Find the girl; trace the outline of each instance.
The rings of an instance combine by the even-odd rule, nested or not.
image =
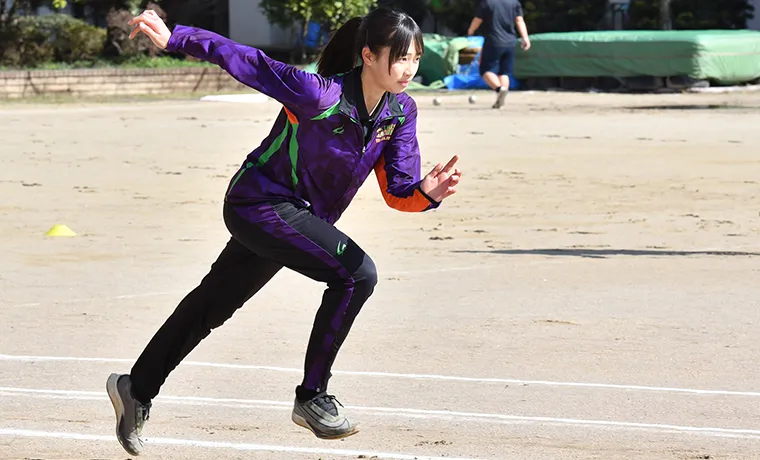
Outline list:
[[[179,25],[171,32],[154,11],[147,11],[132,20],[131,38],[143,32],[160,48],[183,53],[217,64],[239,81],[277,100],[283,107],[271,131],[260,146],[251,153],[229,183],[222,215],[232,237],[199,286],[186,296],[148,344],[128,375],[111,374],[106,384],[117,417],[117,438],[128,453],[138,456],[143,447],[140,435],[154,398],[172,370],[205,338],[265,285],[284,266],[327,285],[306,352],[303,381],[296,387],[292,421],[324,439],[340,439],[357,433],[359,427],[338,410],[335,397],[327,393],[331,367],[353,321],[377,284],[377,273],[372,259],[351,239],[333,226],[373,169],[388,205],[401,211],[420,212],[438,207],[442,200],[455,193],[462,172],[455,168],[456,155],[444,166],[439,163],[425,178],[420,178],[420,154],[416,135],[417,111],[414,99],[403,93],[417,71],[423,48],[422,34],[416,23],[404,13],[378,8],[365,17],[350,19],[332,38],[320,58],[316,75],[273,60],[257,49],[241,45],[206,30]]]

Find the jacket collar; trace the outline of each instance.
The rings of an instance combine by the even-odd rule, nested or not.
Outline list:
[[[339,105],[339,111],[345,115],[355,120],[359,118],[356,100],[357,97],[361,97],[361,72],[362,66],[355,68],[347,73],[343,74],[343,89]],[[404,112],[395,94],[389,93],[385,99],[385,103],[376,120],[382,120],[389,117],[404,117]]]

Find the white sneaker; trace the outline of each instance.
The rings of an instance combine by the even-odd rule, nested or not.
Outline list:
[[[107,381],[106,388],[114,408],[117,421],[116,430],[117,438],[122,446],[130,455],[137,456],[143,452],[143,442],[140,438],[144,424],[149,418],[151,404],[145,405],[136,400],[131,393],[131,381],[128,375],[111,374]]]
[[[350,436],[359,432],[359,425],[352,422],[342,414],[338,410],[336,403],[340,404],[334,396],[327,394],[324,392],[319,394],[311,400],[304,402],[300,402],[296,399],[292,415],[292,419],[296,424],[313,432],[318,438],[327,439],[341,439]]]
[[[498,92],[497,99],[493,106],[494,109],[500,109],[504,106],[506,97],[507,97],[508,92],[508,88],[502,87],[500,87]]]

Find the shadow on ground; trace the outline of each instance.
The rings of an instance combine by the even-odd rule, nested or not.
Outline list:
[[[631,110],[685,110],[683,111],[692,110],[741,110],[760,109],[760,107],[755,107],[747,105],[710,104],[677,104],[667,105],[662,105],[634,106],[623,107],[624,109]]]
[[[549,248],[544,249],[511,249],[489,250],[465,250],[453,251],[457,253],[482,254],[527,255],[562,256],[571,257],[594,258],[604,258],[618,256],[668,257],[697,257],[701,256],[734,257],[749,257],[760,256],[759,252],[723,251],[687,251],[665,250],[648,249],[644,250],[628,249],[608,249],[574,248],[569,249]]]

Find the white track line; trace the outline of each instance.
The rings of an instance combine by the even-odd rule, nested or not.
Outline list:
[[[685,388],[617,384],[591,383],[497,378],[466,377],[431,374],[417,374],[395,373],[364,371],[335,371],[331,372],[335,375],[390,378],[476,383],[488,383],[585,388],[672,393],[729,396],[760,397],[760,392],[745,391],[693,389]],[[87,362],[110,363],[133,363],[134,359],[100,358],[36,356],[12,355],[0,354],[0,361],[41,362]],[[189,366],[247,370],[255,370],[294,373],[302,373],[303,369],[271,366],[217,363],[190,361],[183,361],[179,366]]]
[[[244,94],[226,94],[220,95],[216,94],[204,96],[200,98],[200,101],[207,102],[217,102],[240,103],[260,103],[267,102],[271,99],[264,94],[258,93],[246,93]]]
[[[493,268],[506,268],[511,267],[514,265],[498,264],[492,265],[481,265],[475,266],[455,267],[417,270],[409,271],[393,271],[385,273],[381,273],[381,275],[393,276],[396,275],[406,275],[425,274],[436,273],[455,272],[464,271],[485,270]]]
[[[320,455],[333,455],[346,457],[379,458],[393,460],[477,460],[470,458],[436,457],[395,453],[337,449],[325,449],[288,446],[222,442],[164,438],[146,438],[145,445],[158,445],[223,449],[246,451],[281,452]],[[7,428],[0,428],[0,436],[13,437],[24,437],[109,442],[117,443],[115,436],[90,435],[88,434],[38,431]]]
[[[105,112],[117,114],[120,112],[128,112],[143,111],[154,109],[163,110],[186,109],[190,107],[196,108],[201,107],[206,104],[196,99],[190,99],[185,102],[182,101],[164,100],[150,100],[136,101],[126,105],[122,104],[102,103],[98,105],[93,104],[85,106],[80,106],[56,105],[55,109],[50,109],[45,106],[34,108],[16,108],[0,107],[0,117],[14,117],[18,115],[56,115],[64,113],[69,114],[75,114],[98,113]]]
[[[36,302],[12,305],[16,308],[22,308],[40,306],[44,304],[61,304],[105,302],[131,299],[173,295],[184,295],[190,292],[190,289],[186,290],[181,290],[130,294],[101,298],[81,298],[57,300],[46,302]],[[452,272],[481,270],[485,270],[493,268],[506,268],[511,266],[503,264],[497,264],[495,265],[485,265],[443,268],[415,270],[413,271],[391,271],[382,274],[385,276],[394,276],[424,274]]]
[[[405,416],[410,418],[434,420],[481,422],[507,424],[513,424],[525,423],[521,421],[495,420],[489,418],[488,414],[466,413],[436,410],[402,409],[375,407],[353,406],[346,406],[350,411],[365,412],[391,416],[396,418]],[[206,406],[239,409],[292,410],[292,402],[230,398],[187,397],[169,396],[158,396],[155,401],[169,404],[193,406]],[[108,397],[102,393],[86,391],[51,390],[0,387],[0,396],[13,397],[22,397],[40,399],[55,399],[93,401],[109,401]]]
[[[154,297],[161,296],[182,294],[189,291],[180,291],[170,291],[156,292],[121,295],[107,298],[80,298],[56,300],[46,303],[53,304],[61,304],[84,303],[100,302],[100,303],[119,300]],[[13,306],[17,308],[33,307],[43,305],[40,301],[35,303],[19,304]]]
[[[402,417],[445,420],[459,422],[475,422],[495,424],[542,424],[549,425],[594,427],[649,431],[669,433],[687,433],[713,437],[728,437],[760,440],[760,430],[754,429],[684,426],[666,424],[577,419],[550,417],[522,416],[501,414],[398,408],[355,406],[345,406],[348,410]],[[244,409],[253,408],[291,410],[292,402],[227,398],[159,396],[156,401],[177,405],[204,406]],[[104,393],[84,391],[33,389],[0,387],[0,395],[12,397],[26,397],[46,399],[89,400],[108,401]]]

